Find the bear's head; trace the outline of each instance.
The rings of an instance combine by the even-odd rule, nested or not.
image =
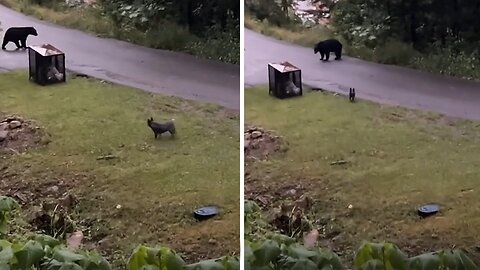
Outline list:
[[[29,35],[38,36],[38,34],[35,28],[33,27],[29,27],[28,29],[28,33]]]
[[[314,54],[315,54],[321,51],[320,49],[321,45],[321,41],[320,43],[317,43],[314,47]]]

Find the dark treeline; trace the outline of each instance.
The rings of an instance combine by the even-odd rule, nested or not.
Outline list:
[[[449,48],[458,52],[462,51],[467,53],[478,52],[478,43],[480,39],[480,1],[476,0],[353,0],[344,1],[340,0],[334,7],[334,25],[338,27],[346,37],[351,39],[354,35],[346,33],[354,33],[357,26],[369,27],[367,35],[373,35],[378,42],[384,42],[388,39],[397,39],[412,45],[414,49],[421,51],[428,50],[433,47],[442,48]]]
[[[226,62],[238,64],[240,59],[240,0],[234,0],[106,0],[97,0],[96,4],[82,11],[91,13],[84,17],[91,20],[101,20],[104,24],[108,25],[108,29],[102,28],[100,33],[155,48],[179,51],[183,51],[197,55]],[[54,10],[59,13],[82,7],[81,1],[54,0],[21,0],[26,5],[33,3]],[[72,13],[78,18],[71,18],[72,21],[80,21],[78,13]],[[95,24],[95,21],[88,21],[87,24]],[[80,30],[85,28],[79,25]]]
[[[310,40],[315,41],[309,36],[319,32],[318,40],[329,37],[335,36],[344,42],[346,53],[353,56],[382,63],[402,65],[424,70],[462,77],[480,79],[480,45],[480,0],[474,0],[337,0],[314,0],[315,3],[320,1],[330,9],[331,19],[328,27],[319,26],[307,30],[295,16],[285,8],[285,4],[291,6],[291,0],[246,0],[246,10],[250,16],[262,21],[267,20],[270,24],[289,29],[295,32],[306,30],[305,34]],[[315,33],[315,28],[320,29]]]
[[[183,0],[179,1],[169,0],[115,0],[111,1],[103,0],[101,3],[105,11],[114,21],[120,25],[129,24],[146,31],[156,27],[159,24],[166,21],[175,23],[181,26],[185,26],[190,32],[199,36],[204,36],[208,34],[210,29],[214,28],[226,31],[231,30],[240,20],[240,2],[236,0]]]
[[[124,29],[133,28],[145,32],[152,47],[171,49],[178,49],[186,46],[186,51],[193,51],[198,54],[216,57],[223,61],[237,63],[239,62],[240,31],[240,1],[236,0],[183,0],[179,1],[171,0],[102,0],[100,3],[106,15],[111,18],[118,28]],[[192,41],[195,37],[199,39],[198,43]]]

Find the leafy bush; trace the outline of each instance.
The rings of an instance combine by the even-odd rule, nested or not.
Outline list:
[[[308,248],[297,243],[296,244],[294,239],[279,235],[273,238],[255,242],[246,241],[245,248],[245,260],[244,258],[245,269],[252,270],[260,270],[267,269],[276,270],[299,269],[309,270],[320,269],[342,270],[346,268],[341,262],[338,256],[329,250],[316,247],[314,248]],[[353,268],[357,270],[444,270],[452,269],[475,270],[477,266],[461,251],[457,250],[428,253],[409,258],[395,245],[388,243],[379,244],[377,243],[364,243],[356,253]]]
[[[438,73],[470,79],[480,79],[480,69],[478,68],[480,65],[480,53],[473,53],[469,54],[462,52],[455,54],[448,49],[439,49],[428,55],[416,56],[411,62],[411,66],[420,69]]]
[[[400,65],[409,65],[412,61],[419,53],[414,50],[412,46],[406,43],[401,42],[397,40],[393,40],[389,40],[383,45],[377,48],[373,52],[373,60],[377,62],[385,64]]]
[[[25,270],[29,269],[50,270],[64,270],[68,269],[81,270],[108,270],[112,269],[107,260],[94,251],[74,250],[67,247],[59,240],[48,235],[38,234],[23,240],[11,242],[5,239],[8,229],[8,219],[13,211],[18,208],[18,204],[14,199],[0,195],[0,223],[2,230],[2,237],[0,237],[0,269],[4,270],[11,269]],[[240,270],[239,258],[235,257],[224,257],[216,259],[203,261],[196,263],[187,265],[180,256],[170,249],[166,247],[159,247],[155,248],[139,245],[133,252],[128,262],[126,269],[129,270],[203,270]]]
[[[11,212],[19,207],[18,203],[13,199],[9,197],[4,196],[0,196],[0,234],[4,235],[4,234],[8,233],[8,223]]]
[[[255,202],[246,200],[244,205],[245,235],[245,239],[244,254],[244,270],[278,270],[297,269],[312,270],[317,269],[321,270],[326,269],[335,270],[352,269],[342,264],[339,257],[330,250],[317,247],[307,247],[299,244],[297,239],[276,233],[269,233],[269,227],[263,221],[261,210]],[[357,250],[353,263],[353,269],[358,270],[451,270],[455,269],[462,270],[474,270],[477,266],[461,251],[457,250],[428,253],[408,258],[396,245],[389,243],[372,243],[366,242]]]

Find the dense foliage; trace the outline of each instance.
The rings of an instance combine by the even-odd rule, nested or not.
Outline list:
[[[18,203],[10,197],[0,196],[0,269],[5,270],[27,270],[31,269],[48,270],[63,270],[67,269],[82,270],[111,270],[112,268],[107,260],[94,251],[89,251],[74,249],[67,246],[63,241],[47,235],[39,234],[20,235],[10,231],[9,226],[19,207]],[[187,265],[182,258],[172,250],[166,247],[155,247],[155,248],[139,245],[132,253],[126,265],[126,270],[156,270],[210,270],[214,269],[223,270],[240,270],[240,263],[238,257],[224,257],[200,262]]]
[[[110,36],[154,48],[181,51],[229,63],[239,64],[240,58],[240,1],[234,0],[184,0],[180,1],[168,0],[97,0],[95,6],[82,6],[82,0],[21,0],[22,4],[20,10],[29,14],[36,14],[35,9],[31,3],[53,10],[58,18],[64,18],[58,14],[70,14],[66,19],[59,20],[47,13],[39,17],[51,17],[54,23],[62,22],[67,25],[76,27],[83,30],[87,29],[101,35]],[[13,0],[3,0],[7,2],[13,2]]]
[[[293,0],[282,0],[280,3],[275,0],[245,0],[245,10],[249,13],[253,15],[257,19],[262,20],[267,20],[271,23],[278,26],[285,26],[291,22],[291,17],[289,17],[288,8],[292,4]]]
[[[314,248],[308,248],[295,242],[295,240],[283,236],[279,236],[273,239],[268,239],[253,243],[246,241],[245,252],[245,269],[248,270],[288,270],[292,269],[311,270],[323,269],[338,270],[351,269],[344,266],[337,255],[329,250],[316,247]],[[386,243],[379,244],[375,243],[364,243],[356,253],[353,265],[353,269],[360,270],[446,270],[450,269],[475,270],[477,266],[461,251],[442,251],[424,254],[408,258],[398,247],[392,244]]]
[[[118,29],[132,29],[139,30],[145,34],[150,46],[158,48],[190,51],[204,55],[211,58],[218,58],[223,61],[239,63],[240,30],[240,2],[235,0],[214,0],[210,1],[196,0],[175,1],[171,0],[118,0],[108,1],[104,0],[100,3],[105,14],[112,19]]]
[[[344,42],[346,53],[352,56],[387,64],[403,65],[419,69],[461,77],[480,79],[480,51],[478,45],[480,41],[480,19],[477,15],[480,11],[480,2],[473,0],[460,1],[456,0],[452,1],[418,0],[414,1],[398,0],[327,0],[322,2],[330,9],[332,14],[328,29],[319,25],[315,27],[334,32],[323,37],[319,36],[314,40],[336,36]],[[267,20],[270,24],[298,32],[302,32],[298,28],[301,23],[292,13],[285,12],[281,0],[246,0],[246,9],[251,16],[262,21]],[[312,32],[305,31],[305,35],[312,35]]]
[[[461,250],[447,250],[423,254],[413,257],[409,257],[399,249],[396,245],[388,243],[363,243],[356,253],[352,267],[346,267],[338,256],[330,250],[313,246],[308,247],[299,243],[298,239],[290,237],[274,232],[264,220],[260,209],[257,204],[251,201],[245,201],[245,214],[244,218],[245,232],[244,262],[246,270],[281,270],[294,269],[311,270],[318,269],[341,270],[348,269],[363,270],[446,270],[450,269],[467,270],[473,270],[477,267]]]

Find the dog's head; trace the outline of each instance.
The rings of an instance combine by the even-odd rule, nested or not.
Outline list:
[[[149,125],[154,121],[152,116],[150,119],[147,119],[147,124]]]

